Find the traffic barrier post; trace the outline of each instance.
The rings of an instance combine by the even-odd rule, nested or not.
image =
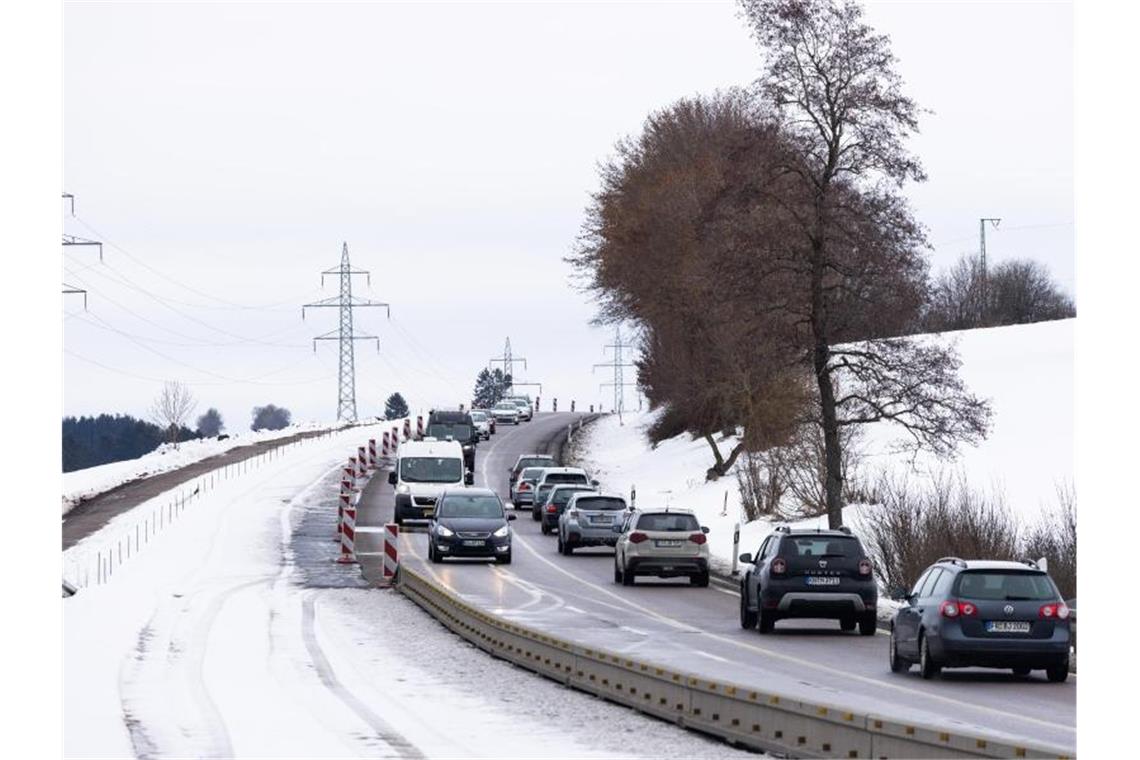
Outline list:
[[[398,557],[398,549],[399,527],[397,523],[385,523],[384,528],[384,546],[382,572],[383,582],[389,585],[394,584],[399,566]]]
[[[382,457],[387,458],[390,456],[390,436],[388,431],[384,431],[382,434],[382,448],[381,453]]]
[[[410,418],[405,418],[403,424],[403,435],[405,442],[411,438],[411,422]]]
[[[341,535],[341,554],[335,561],[339,564],[357,564],[354,545],[356,510],[354,503],[350,500],[348,505],[344,508]]]
[[[368,441],[369,467],[371,469],[375,469],[378,467],[377,448],[376,440],[370,438]]]
[[[417,415],[417,439],[422,439],[424,436],[424,424],[422,415]]]

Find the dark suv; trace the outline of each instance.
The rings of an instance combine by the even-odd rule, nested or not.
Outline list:
[[[924,572],[910,592],[896,594],[903,603],[891,624],[889,659],[892,672],[904,672],[917,662],[923,678],[932,678],[944,667],[971,667],[1011,668],[1015,674],[1025,676],[1033,669],[1045,669],[1048,681],[1063,682],[1068,678],[1071,634],[1070,611],[1049,575],[1032,562],[964,560],[949,556],[938,561]]]
[[[781,526],[766,538],[756,555],[744,554],[739,557],[746,566],[740,589],[740,619],[742,627],[748,629],[758,626],[761,633],[770,633],[777,620],[792,618],[838,619],[843,630],[850,631],[858,625],[861,635],[873,635],[876,629],[877,587],[872,571],[872,565],[860,541],[845,528],[834,530],[793,530],[786,526]]]
[[[435,438],[439,440],[455,440],[462,444],[464,463],[468,470],[474,470],[476,446],[480,437],[478,430],[469,412],[461,410],[434,410],[430,411],[426,436]]]

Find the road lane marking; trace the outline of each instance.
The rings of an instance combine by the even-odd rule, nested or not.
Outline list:
[[[1075,733],[1076,727],[1027,716],[911,688],[879,679],[854,673],[713,633],[682,622],[636,603],[569,571],[549,560],[530,545],[528,541],[520,538],[523,547],[535,557],[560,573],[583,585],[588,586],[605,595],[615,599],[629,607],[678,629],[706,636],[715,641],[761,653],[780,660],[836,676],[910,695],[970,709],[983,711],[1050,728],[1056,728]]]

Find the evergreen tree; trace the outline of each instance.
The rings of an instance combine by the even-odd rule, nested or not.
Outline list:
[[[222,417],[216,408],[209,408],[205,413],[198,418],[197,423],[198,434],[203,437],[210,437],[217,436],[224,428],[224,423]]]
[[[385,420],[392,420],[402,418],[408,416],[409,410],[407,403],[401,394],[397,392],[390,395],[385,402]]]
[[[473,397],[473,405],[477,408],[490,408],[503,399],[509,386],[509,376],[504,376],[503,371],[497,368],[493,370],[483,369],[479,372],[476,380]]]

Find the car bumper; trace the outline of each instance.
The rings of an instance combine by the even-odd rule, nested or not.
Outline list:
[[[525,505],[532,505],[534,498],[532,492],[517,492],[512,497],[512,501],[516,506]]]
[[[627,566],[626,571],[632,574],[640,574],[655,575],[661,577],[672,577],[701,575],[708,572],[708,563],[705,557],[629,557],[626,562]]]
[[[1064,659],[1070,653],[1071,637],[1068,627],[1056,626],[1051,637],[1040,639],[987,637],[968,637],[963,635],[960,630],[946,629],[931,633],[929,640],[931,654],[945,667],[1023,667],[1044,668]]]
[[[576,546],[616,546],[619,534],[615,534],[610,526],[603,527],[583,526],[578,523],[571,523],[565,528],[565,533],[570,543]]]
[[[768,586],[762,588],[760,599],[760,608],[776,611],[781,617],[796,618],[839,619],[875,610],[877,606],[877,589],[873,581],[860,581],[845,579],[836,587],[807,587],[802,577],[786,580],[770,581]]]
[[[441,556],[470,557],[487,557],[504,556],[510,552],[511,546],[510,539],[488,539],[480,546],[468,546],[463,543],[464,539],[435,537],[435,545]]]
[[[418,520],[429,519],[434,513],[435,509],[435,505],[421,505],[415,503],[410,495],[406,494],[397,494],[395,500],[395,517],[402,519]]]

